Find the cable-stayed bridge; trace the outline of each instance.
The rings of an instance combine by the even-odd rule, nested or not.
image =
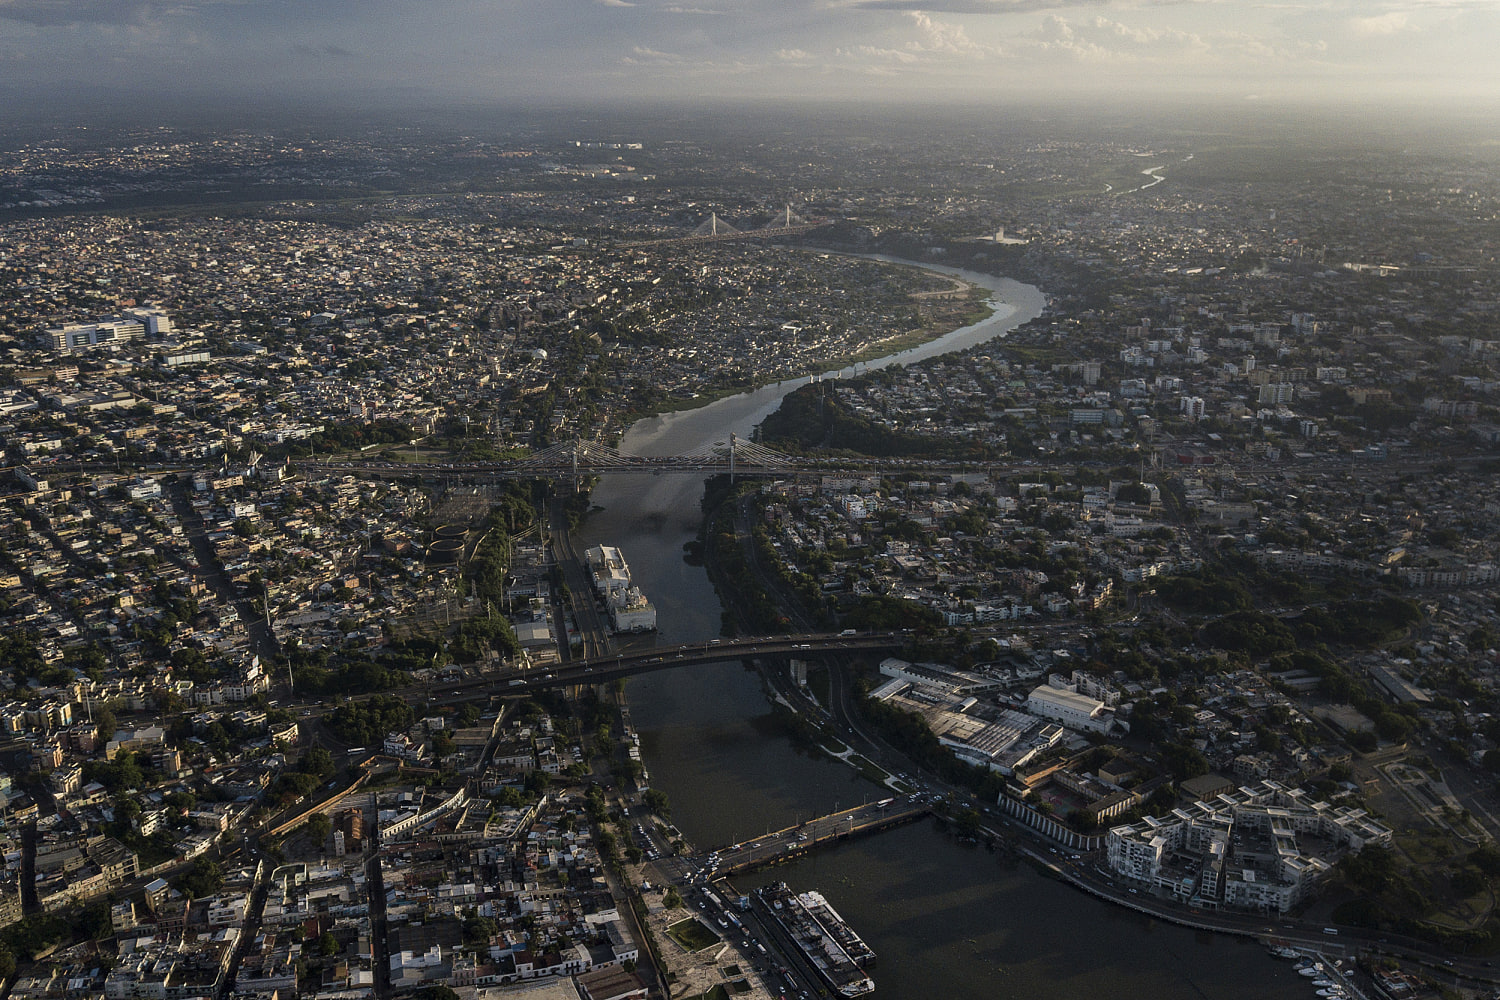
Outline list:
[[[631,456],[602,443],[580,439],[554,445],[523,458],[506,462],[457,462],[416,464],[365,460],[323,462],[307,459],[296,464],[306,470],[392,475],[459,476],[468,478],[549,479],[577,479],[610,473],[690,473],[705,474],[726,473],[732,476],[779,476],[793,474],[802,469],[805,461],[729,434],[727,441],[715,442],[687,454],[667,456]]]
[[[758,228],[738,228],[713,212],[687,235],[625,244],[629,246],[640,246],[695,243],[716,241],[770,238],[804,232],[824,225],[826,220],[805,218],[792,211],[789,204],[769,222]]]

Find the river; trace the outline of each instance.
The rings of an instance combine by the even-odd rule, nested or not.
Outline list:
[[[1303,980],[1257,945],[1169,926],[1105,904],[1021,866],[1007,866],[983,849],[959,846],[924,822],[854,842],[741,882],[786,881],[795,888],[820,888],[877,953],[876,996],[901,1000],[1031,998],[1191,1000],[1313,996]],[[653,785],[669,794],[675,820],[690,841],[701,847],[731,843],[880,796],[878,789],[841,764],[800,754],[778,730],[757,675],[736,663],[644,675],[628,685],[632,713]],[[593,494],[597,507],[579,531],[581,541],[620,545],[636,581],[657,607],[662,643],[702,641],[720,634],[721,606],[704,570],[683,561],[683,546],[698,535],[702,480],[690,476],[605,476]],[[619,450],[638,455],[684,454],[750,431],[804,380],[772,385],[697,409],[640,420],[624,436]],[[923,264],[990,289],[997,310],[989,318],[901,354],[857,366],[862,370],[918,360],[984,343],[1039,315],[1046,299],[1038,289],[1013,280]]]

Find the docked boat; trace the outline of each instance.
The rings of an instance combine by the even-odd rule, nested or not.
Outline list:
[[[657,611],[632,580],[629,568],[618,548],[600,545],[586,549],[585,560],[595,591],[604,603],[614,633],[639,633],[655,631],[657,627]]]
[[[758,890],[773,916],[796,944],[808,961],[840,996],[854,998],[874,991],[874,982],[864,970],[875,963],[875,954],[819,892],[792,893],[784,883]]]

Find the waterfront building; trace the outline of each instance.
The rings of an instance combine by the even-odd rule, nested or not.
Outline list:
[[[1115,873],[1197,905],[1283,913],[1307,899],[1327,876],[1338,856],[1374,844],[1389,844],[1392,831],[1357,809],[1311,800],[1304,791],[1266,781],[1177,808],[1165,817],[1145,817],[1140,822],[1113,827],[1106,837],[1108,863]],[[1321,855],[1302,845],[1299,837],[1315,837],[1332,849]]]

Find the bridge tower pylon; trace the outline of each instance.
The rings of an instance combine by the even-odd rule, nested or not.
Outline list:
[[[735,466],[737,439],[737,433],[731,432],[729,440],[728,462],[729,478],[731,487],[735,480]]]

